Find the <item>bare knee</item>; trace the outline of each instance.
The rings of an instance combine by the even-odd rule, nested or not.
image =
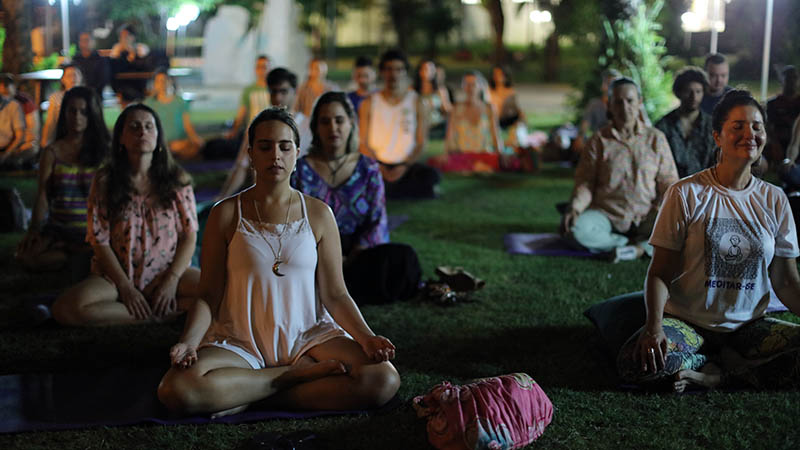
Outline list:
[[[388,362],[384,362],[379,364],[373,364],[357,367],[351,375],[355,378],[357,392],[362,398],[366,407],[378,407],[382,406],[391,400],[399,389],[401,382],[400,376],[392,364]]]
[[[170,411],[181,413],[188,413],[197,412],[200,408],[197,392],[195,376],[193,371],[173,368],[171,368],[162,379],[158,386],[157,393],[159,399]]]
[[[52,317],[59,323],[63,325],[74,326],[83,325],[84,323],[81,316],[79,302],[72,289],[71,289],[58,297],[51,307]]]

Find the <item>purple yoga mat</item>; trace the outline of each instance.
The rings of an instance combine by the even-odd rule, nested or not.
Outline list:
[[[309,411],[305,412],[268,410],[256,404],[244,412],[211,420],[210,415],[179,416],[172,414],[161,405],[156,396],[156,388],[167,368],[115,368],[88,372],[78,372],[43,374],[23,374],[0,376],[0,433],[49,430],[79,429],[101,426],[126,426],[147,423],[170,425],[217,423],[233,424],[275,419],[300,419],[322,416],[352,414],[364,414],[369,411]]]
[[[601,258],[605,255],[601,253],[593,253],[586,250],[582,250],[572,247],[559,235],[555,233],[541,233],[537,234],[527,233],[511,233],[504,236],[504,244],[507,252],[513,254],[527,254],[532,255],[555,256],[581,257],[588,258]]]

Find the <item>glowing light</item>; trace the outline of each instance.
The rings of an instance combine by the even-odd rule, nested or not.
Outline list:
[[[181,26],[186,26],[193,21],[196,20],[199,15],[199,10],[198,6],[192,3],[186,3],[180,6],[179,12],[175,16]]]
[[[179,28],[180,24],[177,18],[173,17],[169,17],[167,20],[166,25],[167,30],[171,31],[175,31]]]
[[[474,5],[479,4],[479,0],[461,0],[461,3],[470,5]]]
[[[693,12],[689,11],[681,15],[681,21],[683,25],[683,28],[688,30],[693,29],[700,29],[700,18]]]
[[[533,10],[529,16],[531,21],[535,23],[546,23],[552,21],[552,16],[550,12],[546,10],[542,11],[538,10]]]

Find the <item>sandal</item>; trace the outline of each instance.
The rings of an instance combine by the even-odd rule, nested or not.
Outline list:
[[[485,285],[485,281],[476,277],[463,269],[462,267],[440,266],[435,269],[435,273],[439,276],[441,281],[449,285],[454,290],[458,292],[467,292],[482,289]]]

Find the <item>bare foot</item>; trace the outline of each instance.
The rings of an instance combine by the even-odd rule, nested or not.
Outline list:
[[[302,365],[298,364],[304,358],[301,358],[298,362],[272,382],[274,388],[279,389],[283,389],[301,383],[312,381],[319,378],[330,376],[346,374],[348,370],[342,362],[335,360],[331,360],[309,363],[307,360],[302,362]]]
[[[247,409],[249,405],[245,404],[225,410],[221,411],[211,414],[211,419],[215,419],[226,416],[236,414],[243,411]]]
[[[675,376],[675,381],[673,384],[673,390],[677,393],[683,393],[690,385],[696,385],[708,388],[716,387],[721,382],[721,372],[718,366],[712,363],[708,363],[702,367],[701,371],[687,370],[680,370]]]

